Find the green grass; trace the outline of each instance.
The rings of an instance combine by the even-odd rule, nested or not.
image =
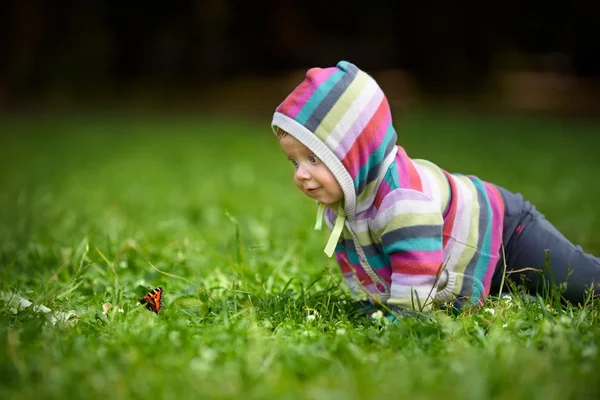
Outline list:
[[[0,391],[3,399],[82,398],[118,398],[379,399],[385,398],[504,399],[554,399],[593,398],[600,393],[600,371],[598,306],[559,308],[507,299],[492,299],[477,312],[451,316],[438,311],[425,320],[404,319],[391,326],[358,315],[348,298],[335,262],[322,254],[327,232],[313,232],[315,205],[292,186],[292,171],[269,130],[268,116],[262,121],[191,117],[62,115],[0,118]],[[401,142],[412,157],[430,159],[450,171],[473,174],[524,194],[572,240],[590,252],[600,254],[599,174],[597,124],[511,116],[460,116],[431,111],[411,113],[396,124]],[[156,316],[137,304],[137,298],[158,285],[165,289],[165,308]],[[26,298],[34,304],[20,309],[14,302]],[[59,318],[71,310],[77,314],[65,322]],[[40,312],[38,305],[47,306],[51,312]],[[112,305],[105,316],[103,303]]]

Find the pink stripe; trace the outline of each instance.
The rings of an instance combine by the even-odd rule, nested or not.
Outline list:
[[[391,189],[388,184],[387,181],[383,180],[381,183],[379,191],[380,192],[385,196],[390,195]]]
[[[357,275],[359,279],[359,283],[364,286],[365,285],[371,284],[373,283],[370,277],[369,276],[360,264],[353,264],[353,266],[356,270]]]
[[[340,258],[336,257],[344,276],[351,277],[356,280],[355,278],[358,278],[358,283],[364,286],[365,285],[373,283],[371,279],[367,274],[363,268],[360,264],[350,264],[347,257],[346,253],[343,254],[345,257],[341,260],[344,261],[343,267],[340,262],[339,264]]]
[[[382,179],[381,183],[374,200],[374,204],[375,208],[379,209],[385,198],[392,191],[387,181]]]
[[[308,89],[304,91],[293,106],[289,110],[287,114],[290,118],[295,118],[305,104],[310,98],[319,86],[324,82],[335,72],[337,68],[327,68],[314,73],[314,76],[309,70],[307,73],[307,80],[312,78],[312,82]],[[313,75],[309,79],[308,75]]]
[[[404,286],[427,286],[425,285],[433,286],[436,280],[436,275],[414,275],[397,273],[392,275],[392,284]]]
[[[396,162],[398,170],[398,177],[400,186],[404,188],[410,188],[410,177],[408,169],[406,163],[411,162],[408,158],[404,149],[400,146],[398,146],[398,151],[396,159]]]
[[[379,268],[376,269],[377,274],[387,282],[391,282],[392,273],[393,273],[391,266],[387,265],[386,266]]]
[[[492,221],[491,252],[492,256],[482,283],[484,286],[484,294],[486,297],[489,293],[492,278],[495,271],[495,267],[498,261],[501,249],[501,234],[503,226],[503,206],[502,201],[496,189],[489,184],[484,182],[484,187],[485,187],[491,204],[493,217]]]
[[[383,99],[383,91],[378,90],[365,108],[360,114],[356,120],[344,136],[343,140],[339,144],[335,152],[339,159],[344,159],[347,154],[358,137],[363,131],[377,110]]]
[[[422,274],[424,270],[431,271],[435,274],[443,262],[443,250],[429,251],[421,251],[397,252],[391,255],[392,266],[395,272],[400,268],[405,273],[415,273]]]
[[[299,86],[295,88],[293,92],[289,94],[285,100],[277,107],[276,111],[281,113],[287,116],[289,110],[297,105],[298,100],[306,91],[310,89],[311,85],[307,80],[304,80]]]
[[[345,252],[336,252],[335,255],[336,259],[341,270],[344,274],[350,273],[353,274],[353,270],[350,266],[350,264],[347,253]]]

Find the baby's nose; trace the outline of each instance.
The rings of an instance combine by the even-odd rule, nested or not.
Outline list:
[[[296,171],[296,178],[300,180],[306,180],[310,179],[310,175],[309,173],[304,167],[300,166],[299,166]]]

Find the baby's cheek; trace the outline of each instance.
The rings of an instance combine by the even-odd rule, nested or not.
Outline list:
[[[300,181],[298,179],[294,178],[294,183],[297,188],[301,190],[302,190],[302,185]]]
[[[329,189],[333,192],[337,192],[340,188],[340,187],[336,179],[333,176],[329,179],[328,183]]]

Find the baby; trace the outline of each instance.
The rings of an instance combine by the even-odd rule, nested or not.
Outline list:
[[[526,289],[532,294],[539,293],[552,280],[558,285],[566,283],[563,299],[576,303],[583,301],[587,290],[595,290],[600,284],[600,259],[585,253],[566,239],[540,212],[520,195],[472,176],[449,173],[429,161],[409,158],[404,149],[396,144],[397,137],[386,97],[374,79],[349,62],[341,61],[335,67],[309,69],[305,78],[277,108],[273,116],[272,127],[284,152],[295,167],[294,182],[301,191],[318,202],[317,229],[323,217],[332,231],[325,249],[327,256],[334,254],[354,298],[399,309],[426,311],[438,306],[450,305],[455,308],[481,304],[483,297],[499,292],[504,272],[524,269]],[[545,268],[547,248],[550,252],[551,269]]]

